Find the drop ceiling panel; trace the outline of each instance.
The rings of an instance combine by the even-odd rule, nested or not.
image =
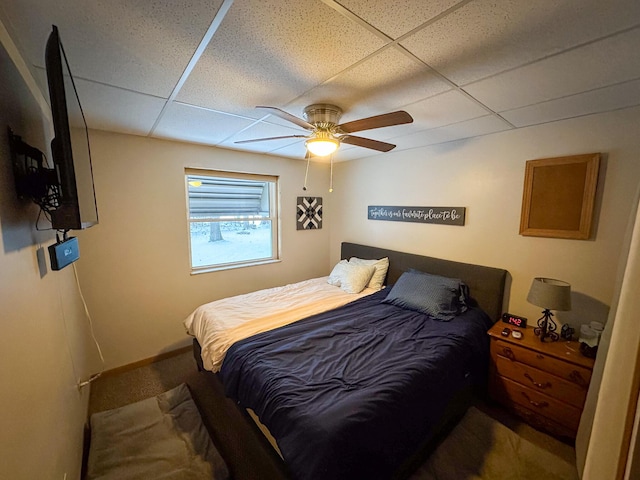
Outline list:
[[[494,133],[510,129],[504,122],[492,115],[487,115],[482,117],[466,121],[437,128],[414,133],[398,139],[399,149],[404,150],[427,145],[431,145]]]
[[[306,150],[304,144],[304,139],[299,139],[297,142],[295,138],[293,142],[286,146],[271,150],[269,150],[269,153],[280,156],[303,160],[305,159],[305,154]],[[320,159],[316,159],[313,161],[323,161]]]
[[[422,0],[398,0],[391,2],[373,2],[369,0],[338,0],[337,2],[383,33],[394,39],[401,36],[433,18],[461,1],[459,0],[433,0],[426,2]]]
[[[255,121],[261,121],[276,125],[280,125],[286,128],[290,128],[294,127],[303,133],[307,131],[294,125],[294,124],[284,119],[270,113],[268,110],[253,107],[251,108],[242,109],[242,116],[253,119]],[[286,106],[287,107],[277,107],[297,117],[302,118],[302,110],[298,111],[293,111],[290,107]],[[274,106],[272,105],[261,105],[264,106]]]
[[[76,78],[74,82],[85,119],[88,128],[144,136],[148,135],[167,100],[162,98],[127,90],[117,88],[107,85]],[[35,79],[49,105],[50,103],[46,74],[43,68],[37,67],[35,71]],[[68,111],[70,122],[73,126],[83,126],[79,110],[74,111]]]
[[[245,128],[251,124],[253,120],[237,116],[229,115],[178,103],[173,103],[167,108],[153,134],[154,137],[182,140],[212,145],[216,145],[239,130]]]
[[[489,112],[483,107],[456,90],[452,90],[407,106],[407,111],[414,117],[414,123],[422,129],[429,129],[463,121],[485,115]]]
[[[446,142],[481,136],[504,131],[512,128],[503,121],[496,117],[490,115],[446,126],[427,132],[429,137],[429,141],[433,144]]]
[[[221,4],[221,0],[202,2],[196,0],[149,2],[140,1],[136,2],[96,2],[81,0],[70,0],[47,2],[37,0],[3,1],[3,8],[16,32],[25,29],[34,35],[21,36],[21,45],[36,65],[43,66],[46,39],[51,31],[51,24],[57,25],[74,76],[154,95],[168,97]]]
[[[391,152],[381,152],[369,149],[358,147],[354,147],[350,146],[346,148],[341,147],[337,154],[334,155],[334,162],[336,163],[358,159],[362,158],[366,158],[376,156],[387,156],[391,155]],[[394,152],[397,150],[393,150]]]
[[[286,157],[303,158],[305,150],[304,144],[302,139],[297,139],[288,139],[268,141],[268,143],[252,143],[240,145],[235,144],[232,142],[226,142],[220,145],[227,148],[258,153],[266,153]],[[280,149],[298,145],[297,151],[301,151],[302,153],[290,154],[292,155],[281,153]]]
[[[87,124],[90,128],[121,133],[140,135],[147,135],[151,130],[158,116],[166,102],[164,99],[148,95],[112,87],[102,84],[76,79],[75,83],[80,101],[84,112]]]
[[[308,135],[306,130],[299,128],[275,124],[268,122],[253,122],[249,127],[232,136],[224,140],[221,145],[231,148],[237,148],[246,149],[252,151],[263,151],[270,152],[282,147],[305,140],[293,138],[273,140],[269,140],[244,144],[235,144],[236,141],[248,140],[262,138],[277,137],[293,135]]]
[[[360,136],[384,141],[388,143],[396,144],[398,146],[397,138],[401,138],[410,133],[423,130],[429,128],[422,122],[418,122],[414,121],[413,123],[399,125],[381,128],[379,129],[362,131],[356,134]]]
[[[616,0],[612,1],[588,0],[561,2],[556,0],[514,1],[496,2],[492,0],[476,0],[402,41],[402,45],[458,85],[463,85],[511,69],[610,34],[637,25],[640,18],[640,3],[636,0]]]
[[[590,90],[617,83],[640,78],[640,56],[637,49],[640,44],[640,27],[611,37],[605,40],[568,51],[531,64],[472,84],[465,87],[466,91],[488,106],[496,111],[504,111]]]
[[[304,95],[290,104],[289,108],[302,112],[305,106],[314,103],[332,103],[340,107],[345,112],[341,121],[344,122],[397,110],[406,105],[451,89],[449,85],[441,80],[422,64],[414,60],[398,49],[394,48],[387,48],[371,56],[349,69],[337,75],[328,81],[310,90]]]
[[[239,113],[256,105],[285,105],[314,86],[333,76],[383,46],[384,42],[360,25],[350,21],[323,3],[316,0],[283,0],[265,6],[263,0],[246,0],[233,4],[202,58],[179,94],[179,100],[233,113]]]
[[[601,88],[590,91],[513,110],[504,112],[501,115],[518,127],[533,125],[562,119],[615,110],[621,108],[628,107],[631,99],[635,99],[635,104],[640,106],[640,80],[635,80],[616,85]]]

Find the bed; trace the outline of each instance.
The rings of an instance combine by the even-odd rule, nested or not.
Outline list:
[[[468,407],[474,389],[485,384],[488,358],[488,339],[486,331],[502,312],[507,271],[496,268],[467,264],[350,243],[342,243],[341,259],[389,259],[385,289],[365,294],[336,308],[293,321],[237,340],[227,348],[218,374],[207,373],[212,381],[221,383],[225,394],[239,406],[252,412],[274,440],[291,478],[295,480],[381,478],[406,478],[443,433]],[[431,287],[434,280],[452,286],[443,277],[456,280],[454,312],[426,313],[411,303],[415,281]],[[204,367],[200,343],[194,341],[196,360]]]

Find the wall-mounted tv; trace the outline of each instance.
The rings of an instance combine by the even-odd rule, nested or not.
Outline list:
[[[53,229],[64,231],[85,229],[98,223],[97,205],[94,187],[88,129],[76,87],[57,27],[54,25],[46,45],[45,60],[48,85],[55,136],[51,143],[52,154],[59,184],[58,205],[49,212]]]

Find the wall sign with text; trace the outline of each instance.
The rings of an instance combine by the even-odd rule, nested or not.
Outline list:
[[[398,206],[368,206],[368,219],[375,220],[380,220],[410,222],[464,226],[466,207],[428,207]]]

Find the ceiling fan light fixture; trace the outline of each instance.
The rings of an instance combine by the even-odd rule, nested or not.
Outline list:
[[[305,143],[307,153],[316,156],[323,157],[333,154],[339,147],[343,143],[382,152],[387,152],[395,148],[393,144],[353,135],[352,134],[360,131],[400,125],[413,122],[411,115],[404,111],[397,111],[351,121],[346,123],[339,124],[342,113],[340,108],[331,104],[313,104],[306,107],[303,112],[304,120],[276,107],[262,106],[255,107],[267,111],[310,132],[310,136],[297,134],[290,135],[242,140],[234,142],[238,144],[295,138],[303,138],[307,139]]]
[[[339,146],[340,142],[329,133],[327,132],[318,132],[315,136],[309,139],[305,142],[306,147],[313,155],[323,157],[331,154],[335,152]]]

